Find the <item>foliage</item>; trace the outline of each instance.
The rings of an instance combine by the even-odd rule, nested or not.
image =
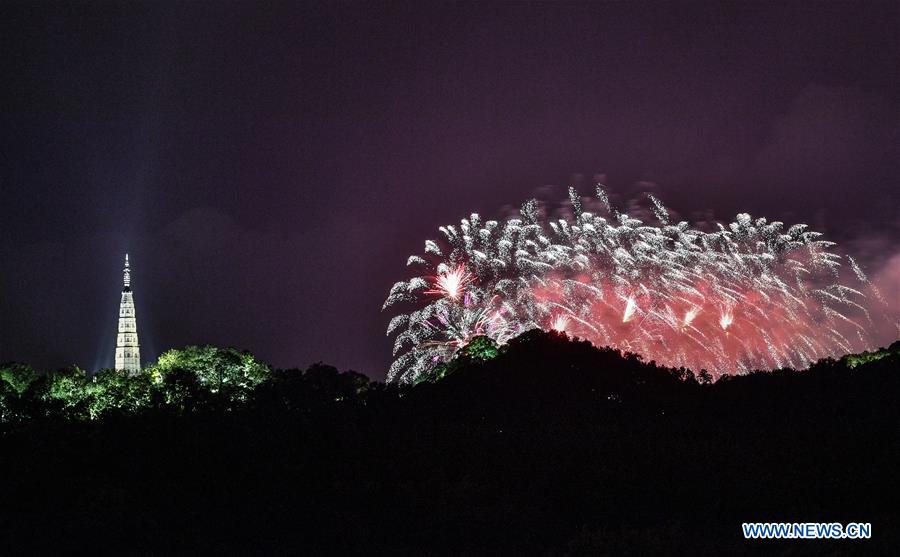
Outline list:
[[[156,362],[135,377],[110,369],[101,370],[91,377],[76,366],[39,374],[25,364],[13,363],[0,366],[0,424],[19,424],[39,418],[60,418],[79,421],[96,420],[112,416],[131,416],[150,411],[181,415],[204,411],[228,411],[248,409],[270,412],[312,412],[338,404],[361,405],[398,398],[416,387],[371,383],[367,376],[351,371],[341,372],[332,366],[319,362],[306,369],[273,370],[248,352],[211,346],[190,346],[167,351]],[[566,333],[534,330],[521,334],[500,348],[490,336],[476,336],[460,349],[456,357],[435,367],[433,373],[420,376],[414,385],[450,382],[457,376],[484,376],[483,380],[504,382],[502,388],[512,391],[523,384],[523,379],[498,373],[542,363],[553,367],[555,356],[562,360],[574,354],[593,370],[605,370],[604,380],[618,384],[610,400],[618,400],[637,383],[665,385],[662,378],[688,388],[707,387],[713,384],[712,376],[703,369],[696,374],[690,370],[661,368],[654,362],[644,363],[640,356],[607,348],[596,348],[586,341],[573,340]],[[851,369],[900,356],[900,341],[887,349],[846,356],[839,361],[823,360],[811,367],[810,373],[825,369]],[[725,378],[712,386],[724,386],[743,378]],[[775,373],[794,374],[793,370],[783,370]],[[759,373],[748,376],[769,376],[773,373]]]
[[[14,362],[0,365],[0,379],[8,385],[20,396],[27,388],[30,384],[36,380],[38,376],[31,366],[26,364]]]
[[[462,354],[474,360],[489,360],[495,358],[499,353],[497,342],[493,338],[483,335],[472,338],[462,350]]]
[[[233,408],[248,401],[253,390],[271,375],[269,366],[257,360],[252,354],[234,349],[208,346],[189,346],[183,349],[169,350],[154,364],[135,376],[111,369],[104,369],[91,376],[76,367],[59,369],[41,375],[25,364],[13,363],[0,366],[0,423],[18,423],[35,418],[60,418],[76,420],[94,420],[115,414],[133,415],[149,409],[157,409],[178,414],[209,408]]]
[[[19,418],[18,403],[18,394],[9,384],[4,381],[0,381],[0,422],[5,423],[15,421]]]
[[[866,351],[858,354],[849,354],[843,357],[842,361],[851,369],[863,364],[876,361],[894,354],[900,354],[900,341],[895,341],[888,349],[882,348],[873,352]]]
[[[0,371],[0,423],[13,424],[37,418],[60,418],[79,421],[96,420],[115,415],[136,415],[149,410],[178,415],[204,411],[233,410],[249,406],[284,411],[304,411],[337,403],[361,403],[365,398],[370,388],[368,376],[351,371],[342,372],[320,362],[304,370],[274,370],[248,352],[211,346],[189,346],[167,351],[153,364],[134,377],[112,369],[102,369],[91,377],[78,367],[61,369],[40,375],[24,364],[5,364]],[[375,397],[394,391],[379,384]]]
[[[151,406],[155,398],[149,375],[141,374],[131,378],[124,372],[111,369],[104,369],[93,376],[92,381],[86,388],[90,396],[88,404],[89,418],[96,419],[113,413],[122,414],[132,414]]]
[[[478,335],[468,341],[453,358],[447,361],[438,363],[432,368],[422,373],[411,382],[415,385],[444,379],[459,369],[473,363],[487,361],[497,357],[502,349],[493,338],[485,335]],[[530,333],[525,333],[519,337],[523,337]]]
[[[171,404],[184,405],[185,397],[193,396],[202,391],[214,399],[224,403],[245,402],[252,390],[270,374],[269,366],[259,361],[251,353],[230,348],[222,348],[207,346],[189,346],[182,349],[170,350],[161,355],[156,363],[145,371],[151,378],[154,384],[165,393],[166,401]]]
[[[305,372],[297,369],[285,370],[277,370],[263,383],[256,389],[254,403],[257,408],[275,409],[295,411],[306,411],[340,402],[357,402],[364,399],[369,389],[369,380],[367,376],[352,371],[340,372],[335,367],[319,363],[311,365]]]
[[[77,367],[57,369],[41,377],[34,383],[36,399],[42,403],[45,416],[59,416],[74,419],[83,419],[89,417],[89,409],[91,393],[89,388],[90,382],[84,370]]]

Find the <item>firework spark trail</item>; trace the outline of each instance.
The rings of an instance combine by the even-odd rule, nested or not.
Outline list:
[[[852,349],[851,335],[867,343],[866,323],[874,323],[864,290],[882,299],[855,261],[828,251],[833,245],[801,223],[785,230],[784,223],[738,214],[735,221],[710,232],[692,229],[686,221],[674,223],[662,202],[650,195],[657,224],[647,224],[613,208],[602,186],[597,185],[597,202],[586,204],[573,188],[569,192],[573,217],[543,222],[537,200],[525,201],[517,218],[484,221],[474,213],[456,225],[442,226],[443,242],[426,240],[424,254],[410,256],[406,264],[423,269],[425,274],[393,284],[383,308],[405,305],[416,309],[392,317],[387,334],[396,334],[389,380],[407,382],[427,375],[475,336],[487,335],[500,344],[531,328],[554,329],[604,345],[634,352],[663,365],[709,371],[715,376],[790,365],[802,367],[809,361]],[[857,289],[840,283],[841,270],[850,267],[859,285]],[[605,217],[588,210],[594,206],[605,213]]]

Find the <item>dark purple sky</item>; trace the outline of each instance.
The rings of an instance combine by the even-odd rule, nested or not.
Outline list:
[[[204,342],[247,348],[277,366],[305,366],[317,359],[382,378],[391,356],[380,304],[392,282],[406,277],[405,261],[438,227],[473,211],[495,216],[504,205],[517,205],[544,185],[578,183],[589,194],[593,175],[602,173],[613,190],[635,192],[637,181],[654,181],[665,202],[684,215],[711,210],[724,220],[740,210],[792,222],[804,221],[853,246],[873,271],[898,247],[898,54],[898,3],[856,2],[653,4],[380,6],[372,4],[260,6],[256,3],[3,3],[0,7],[0,58],[3,96],[0,111],[0,360],[24,360],[42,368],[74,364],[87,368],[111,366],[123,252],[130,251],[144,360],[168,348]]]

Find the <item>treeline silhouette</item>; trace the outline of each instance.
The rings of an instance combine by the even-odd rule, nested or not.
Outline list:
[[[0,468],[5,474],[0,486],[0,542],[5,554],[105,554],[128,555],[215,554],[408,555],[806,555],[891,554],[900,545],[897,464],[900,460],[900,342],[876,352],[820,361],[804,371],[783,370],[722,379],[714,383],[687,370],[673,370],[557,334],[532,330],[499,349],[484,339],[474,343],[458,358],[438,371],[441,379],[403,387],[372,382],[362,375],[318,363],[305,370],[272,370],[245,351],[196,346],[170,352],[133,379],[108,369],[90,378],[77,368],[39,375],[23,364],[0,365]],[[744,541],[739,526],[748,521],[872,522],[871,541]]]

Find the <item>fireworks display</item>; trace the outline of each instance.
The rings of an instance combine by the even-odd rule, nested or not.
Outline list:
[[[596,198],[585,203],[573,188],[569,190],[573,214],[567,218],[545,219],[536,200],[527,201],[516,218],[483,221],[476,213],[454,225],[440,227],[442,242],[426,241],[424,254],[411,256],[406,264],[423,270],[422,275],[394,284],[383,306],[412,309],[392,317],[386,333],[396,335],[388,380],[406,382],[425,377],[473,338],[484,334],[500,344],[533,327],[559,331],[603,345],[638,354],[661,365],[709,371],[713,376],[784,367],[801,368],[820,358],[845,353],[868,344],[868,327],[874,323],[867,301],[882,298],[853,259],[828,251],[835,245],[801,223],[790,227],[740,213],[733,222],[708,232],[694,229],[686,222],[671,223],[669,212],[659,200],[650,195],[654,223],[650,224],[614,209],[601,185]],[[843,284],[849,266],[853,285]]]

